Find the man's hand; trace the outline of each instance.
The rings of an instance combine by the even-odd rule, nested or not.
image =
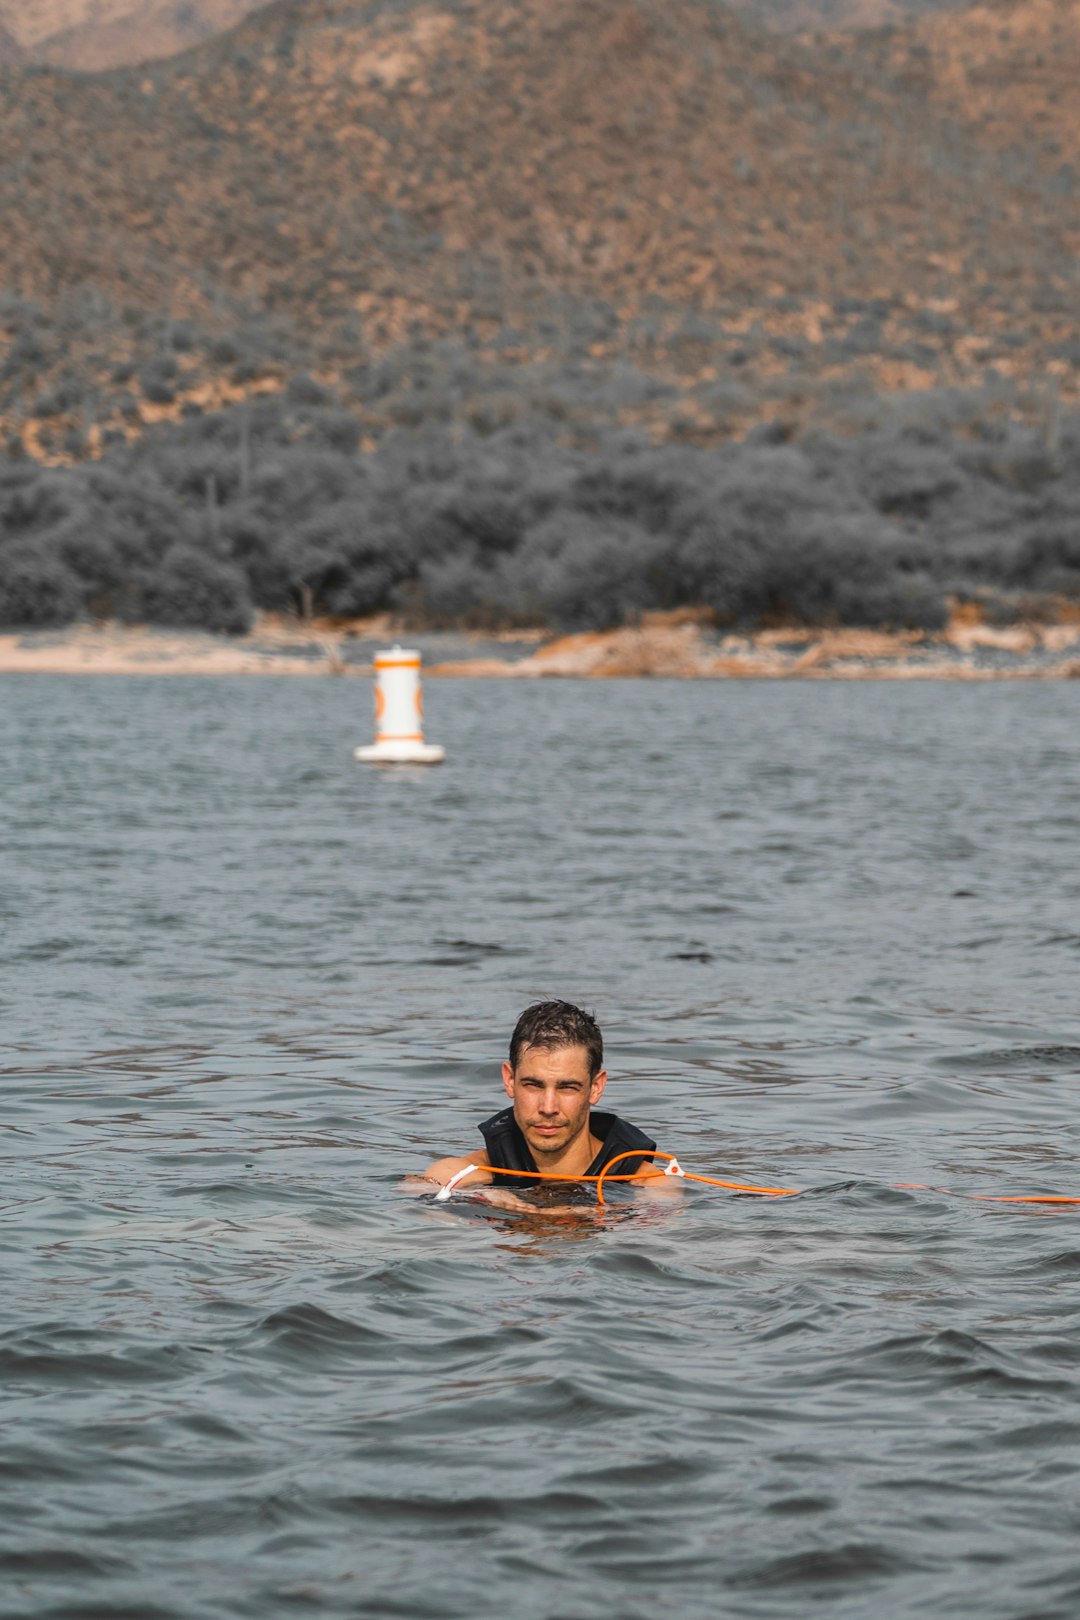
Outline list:
[[[537,1214],[537,1206],[526,1201],[510,1190],[496,1186],[487,1186],[477,1189],[477,1196],[484,1202],[498,1208]]]

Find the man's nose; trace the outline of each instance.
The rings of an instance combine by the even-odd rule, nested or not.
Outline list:
[[[558,1112],[558,1102],[556,1094],[553,1092],[543,1094],[540,1110],[542,1114],[554,1114]]]

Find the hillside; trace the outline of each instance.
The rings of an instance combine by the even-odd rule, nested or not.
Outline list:
[[[711,0],[422,0],[277,0],[228,33],[174,59],[90,77],[38,69],[0,73],[0,139],[15,158],[0,169],[0,328],[8,340],[0,365],[0,622],[53,622],[84,613],[241,629],[256,611],[344,614],[396,611],[430,622],[598,627],[696,603],[725,623],[891,623],[933,631],[962,599],[980,613],[1054,615],[1080,596],[1076,133],[1067,88],[1076,78],[1080,0],[1023,0],[871,34],[776,35]]]
[[[17,64],[22,60],[23,53],[18,41],[8,25],[4,13],[0,9],[0,68]]]
[[[466,368],[548,377],[553,366],[585,367],[618,421],[709,443],[776,414],[797,423],[840,385],[895,390],[1055,387],[1069,400],[1075,388],[1076,246],[1080,224],[1068,79],[1080,41],[1080,0],[1033,0],[992,12],[1021,45],[1037,36],[1018,77],[1010,50],[991,41],[984,16],[924,18],[906,31],[809,41],[771,35],[706,0],[458,0],[450,6],[279,0],[225,36],[175,60],[92,79],[10,74],[0,84],[0,130],[21,159],[0,173],[0,283],[11,289],[6,320],[15,347],[0,392],[4,423],[47,449],[77,429],[91,445],[191,402],[205,408],[308,368],[369,410],[372,431],[417,411],[416,376],[383,378],[380,405],[357,368],[419,344],[464,345]],[[431,394],[455,369],[427,357]]]
[[[95,6],[89,17],[80,19],[76,13],[87,10],[84,4],[71,2],[64,9],[74,14],[72,21],[41,39],[34,53],[34,59],[78,71],[93,71],[172,55],[186,50],[233,26],[266,0],[117,0]]]
[[[902,26],[923,13],[962,8],[964,0],[736,0],[736,8],[751,12],[759,22],[770,28],[798,32],[831,30],[875,29],[888,26]]]
[[[189,48],[234,25],[266,0],[7,0],[0,8],[0,62],[5,32],[23,59],[84,71],[92,71],[174,54]]]
[[[1080,157],[1080,0],[988,0],[957,13],[921,18],[904,31],[835,42],[838,60],[854,51],[863,76],[887,78],[904,90],[923,97],[972,131],[983,150],[1010,154],[1016,173],[1034,162],[1034,173],[1053,176],[1061,197],[1075,196],[1080,172],[1075,166]]]
[[[233,26],[243,17],[267,4],[269,0],[4,0],[0,5],[0,66],[23,60],[43,62],[78,71],[94,71],[161,58],[184,51]],[[872,28],[906,21],[922,12],[960,5],[964,0],[731,0],[731,5],[769,28],[793,30]]]

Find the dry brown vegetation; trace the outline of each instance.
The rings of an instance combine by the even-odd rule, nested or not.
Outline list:
[[[81,71],[93,71],[171,55],[191,47],[234,25],[267,0],[9,0],[0,6],[0,62],[5,32],[11,43],[13,57]]]
[[[0,68],[18,64],[22,59],[23,53],[18,41],[6,23],[2,13],[0,13]]]
[[[873,29],[904,24],[923,13],[956,8],[963,5],[963,0],[737,0],[736,9],[751,10],[760,21],[771,28],[798,31]]]
[[[124,432],[135,408],[224,403],[235,380],[211,349],[223,334],[243,350],[240,382],[276,386],[299,363],[348,388],[347,368],[413,340],[461,340],[495,367],[572,359],[591,370],[628,365],[674,393],[628,385],[622,420],[656,435],[716,443],[766,417],[798,425],[840,384],[894,390],[1055,387],[1066,400],[1075,394],[1078,201],[1070,120],[1080,41],[1077,0],[1027,0],[1000,13],[1029,54],[1018,80],[1011,46],[990,47],[985,19],[936,18],[880,36],[794,40],[766,34],[707,0],[463,0],[447,4],[279,0],[224,38],[174,61],[99,78],[9,73],[0,85],[0,128],[13,160],[0,175],[0,284],[35,306],[38,327],[67,323],[53,354],[0,398],[2,416],[32,417],[35,394],[56,401],[65,371],[94,386],[93,423]],[[152,315],[192,324],[169,400],[155,399],[115,368],[145,363],[161,345]],[[273,337],[235,340],[252,311],[273,327]],[[9,303],[8,334],[18,345],[25,312]],[[973,65],[958,85],[966,38]]]
[[[431,474],[433,485],[496,485],[496,515],[454,517],[443,565],[415,534],[391,557],[380,530],[377,577],[445,616],[459,611],[520,616],[527,596],[569,618],[608,575],[633,581],[625,612],[673,605],[671,547],[684,541],[653,512],[635,513],[632,478],[613,509],[567,502],[577,512],[574,548],[544,532],[495,580],[487,550],[515,555],[540,514],[510,516],[497,490],[501,476],[482,472],[486,442],[497,465],[515,467],[514,433],[555,477],[564,454],[593,454],[607,471],[663,448],[676,457],[671,471],[650,463],[649,480],[722,498],[743,440],[754,582],[745,612],[940,619],[948,591],[1073,590],[1069,526],[1075,508],[1067,450],[1077,437],[1077,130],[1071,93],[1080,75],[1080,0],[1008,0],[967,14],[926,16],[898,30],[793,37],[769,32],[712,0],[280,0],[179,59],[83,78],[38,68],[0,73],[0,422],[10,456],[60,466],[105,460],[135,476],[124,455],[146,437],[148,457],[138,465],[180,514],[165,525],[185,550],[171,601],[213,594],[215,567],[196,567],[190,549],[206,541],[218,564],[231,474],[211,488],[174,468],[198,450],[183,425],[259,395],[281,403],[274,434],[284,446],[314,436],[348,462],[328,549],[349,562],[326,591],[353,599],[365,458],[400,436],[440,434],[458,471]],[[817,553],[754,502],[762,448],[803,446],[791,512],[817,515]],[[898,462],[899,506],[851,492],[855,434]],[[870,533],[887,563],[884,594],[866,570],[842,587]],[[261,588],[234,579],[233,606],[219,620],[241,622]],[[682,601],[714,564],[704,555],[676,570]],[[797,554],[806,577],[772,589],[763,575]],[[239,418],[213,418],[209,441],[236,445]],[[677,459],[684,451],[721,457],[711,470]],[[129,600],[165,600],[143,578]]]
[[[235,25],[242,17],[268,4],[270,0],[2,0],[0,7],[0,64],[22,60],[45,62],[77,71],[92,71],[137,63],[181,52]],[[923,11],[962,4],[962,0],[731,0],[731,9],[749,11],[766,26],[792,30],[831,28],[870,28],[903,21]]]

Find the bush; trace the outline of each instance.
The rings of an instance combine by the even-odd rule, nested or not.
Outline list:
[[[67,518],[77,507],[76,485],[70,474],[50,469],[43,469],[31,462],[20,462],[6,467],[0,464],[0,539],[41,531]]]
[[[500,568],[497,604],[519,621],[536,618],[567,630],[609,628],[636,617],[649,608],[674,605],[667,587],[665,564],[668,547],[664,539],[624,519],[600,519],[578,512],[557,511],[530,530],[518,551]]]
[[[181,544],[171,547],[154,573],[143,580],[132,614],[156,625],[199,628],[229,634],[241,634],[250,628],[253,616],[250,594],[244,577],[233,567],[190,545]]]
[[[358,419],[328,403],[278,397],[251,399],[241,407],[152,429],[137,443],[67,470],[0,462],[0,553],[9,557],[11,609],[31,618],[88,611],[234,631],[248,624],[254,607],[359,616],[400,605],[429,622],[477,625],[547,623],[571,630],[617,625],[650,610],[704,604],[727,626],[769,623],[939,625],[950,593],[1013,599],[1018,593],[1077,592],[1080,568],[1080,419],[1062,414],[1055,477],[1032,481],[1030,461],[1040,442],[1005,422],[995,440],[954,436],[932,412],[899,428],[888,402],[876,401],[876,425],[856,437],[816,436],[799,444],[744,440],[707,451],[687,445],[653,446],[637,431],[604,430],[589,452],[559,439],[547,419],[535,417],[483,436],[434,426],[388,434],[372,456],[357,453]],[[387,386],[402,382],[387,362]],[[435,363],[417,351],[418,370]]]
[[[320,406],[329,405],[333,398],[328,390],[305,372],[294,374],[288,383],[287,396],[290,403],[296,405]]]
[[[240,358],[242,351],[236,339],[230,336],[220,336],[212,341],[209,347],[209,358],[218,366],[234,365]]]
[[[385,610],[393,605],[398,578],[396,571],[388,561],[373,561],[363,565],[351,567],[346,577],[329,590],[324,590],[322,599],[326,613],[355,617],[362,617]]]
[[[360,436],[360,424],[356,417],[347,411],[336,409],[323,409],[313,413],[310,426],[312,438],[344,456],[352,456],[357,452]]]
[[[489,571],[479,563],[473,550],[463,550],[445,557],[425,559],[420,565],[416,587],[402,591],[399,601],[409,610],[410,618],[418,613],[424,620],[437,626],[462,625],[487,628],[512,610],[502,598],[504,594]],[[535,614],[527,613],[526,619],[542,616],[537,602]]]
[[[953,457],[942,449],[900,437],[872,435],[866,443],[860,443],[855,472],[856,486],[880,513],[925,522],[937,507],[961,490],[965,480]]]
[[[81,405],[84,395],[84,385],[78,378],[67,377],[61,379],[52,389],[38,398],[34,407],[34,414],[41,419],[53,418],[76,409]]]
[[[277,548],[274,525],[263,514],[248,507],[236,507],[225,511],[221,516],[220,539],[223,551],[233,565],[245,578],[255,606],[267,611],[286,611],[293,605],[290,590],[288,570]]]
[[[1007,577],[1008,584],[1030,590],[1057,591],[1072,595],[1076,593],[1076,582],[1080,577],[1080,523],[1075,523],[1067,530],[1045,530],[1041,528],[1023,538],[1017,545]]]
[[[151,403],[160,404],[172,403],[175,399],[176,393],[177,364],[171,355],[160,355],[143,366],[139,374],[140,388],[145,399]]]
[[[58,559],[19,548],[0,550],[0,625],[8,627],[47,627],[67,624],[77,616],[82,605],[82,593],[77,579]]]
[[[838,582],[835,599],[837,617],[841,624],[932,632],[944,628],[948,620],[948,605],[942,590],[929,576],[922,574],[907,575],[895,574],[883,580],[858,579]]]

